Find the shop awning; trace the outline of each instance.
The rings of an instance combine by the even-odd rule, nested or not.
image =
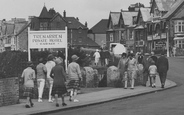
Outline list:
[[[184,40],[184,37],[175,37],[174,40]]]

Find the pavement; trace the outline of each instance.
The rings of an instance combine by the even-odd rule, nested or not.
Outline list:
[[[145,94],[149,93],[153,93],[153,95],[158,91],[160,91],[165,90],[176,86],[178,85],[174,82],[167,79],[166,81],[165,88],[161,88],[161,86],[159,78],[157,76],[156,81],[156,88],[154,88],[148,87],[148,85],[147,83],[147,87],[141,86],[136,86],[133,90],[129,88],[128,89],[120,88],[111,88],[99,91],[81,94],[80,93],[77,97],[78,100],[79,98],[79,102],[73,103],[75,102],[69,102],[69,97],[67,97],[66,96],[65,101],[67,104],[68,105],[63,107],[61,104],[61,99],[60,102],[60,106],[58,107],[55,106],[55,103],[48,103],[48,100],[43,100],[43,102],[42,103],[38,103],[37,100],[33,100],[34,106],[35,107],[29,108],[25,108],[26,99],[21,99],[20,102],[20,104],[13,105],[0,107],[0,115],[42,115],[54,112],[67,110],[79,108],[97,104],[103,103],[120,99],[128,98]]]

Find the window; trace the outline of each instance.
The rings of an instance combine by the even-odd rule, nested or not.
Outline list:
[[[179,48],[184,48],[184,40],[176,40],[175,43],[175,45]]]
[[[178,20],[176,21],[175,21],[174,25],[175,23],[175,33],[182,32],[184,32],[184,20]]]
[[[112,32],[110,35],[110,42],[113,42],[114,41],[113,34]]]
[[[47,30],[48,26],[48,23],[46,22],[41,22],[40,25],[40,30]]]

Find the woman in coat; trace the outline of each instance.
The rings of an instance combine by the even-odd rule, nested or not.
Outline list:
[[[53,79],[54,80],[53,82],[53,86],[51,95],[55,97],[56,103],[56,107],[59,107],[58,98],[59,97],[63,98],[62,99],[62,105],[65,106],[67,105],[64,100],[64,94],[68,92],[67,91],[65,84],[66,80],[66,74],[62,65],[61,65],[63,61],[63,59],[59,57],[56,59],[56,66],[52,68],[50,75]]]

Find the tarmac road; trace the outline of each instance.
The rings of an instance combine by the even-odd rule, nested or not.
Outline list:
[[[87,107],[57,112],[49,115],[184,115],[184,57],[179,57],[173,58],[172,56],[169,60],[170,69],[168,73],[168,79],[169,79],[177,83],[178,86],[171,89],[169,89],[162,91],[138,96],[120,100],[110,102],[102,104]]]

